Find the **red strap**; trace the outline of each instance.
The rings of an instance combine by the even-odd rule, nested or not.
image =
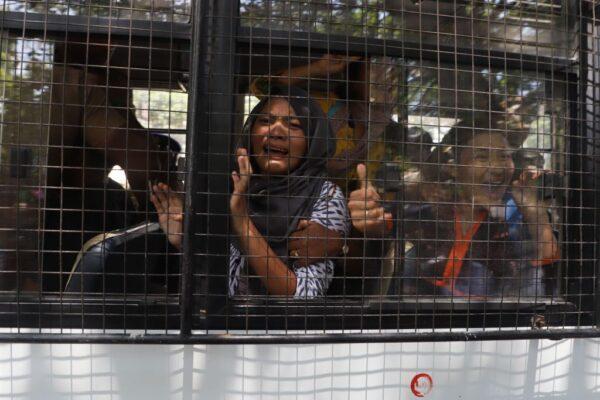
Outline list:
[[[464,259],[470,247],[471,241],[478,230],[481,224],[487,215],[485,211],[481,211],[478,215],[476,221],[464,235],[462,231],[462,222],[458,214],[455,214],[455,221],[454,225],[455,235],[455,240],[453,246],[450,251],[448,257],[443,273],[443,278],[434,281],[434,285],[441,287],[449,287],[455,295],[463,296],[463,294],[454,288],[454,283],[456,279],[460,274],[463,264]]]

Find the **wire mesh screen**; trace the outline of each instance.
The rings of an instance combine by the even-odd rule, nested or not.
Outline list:
[[[35,2],[6,0],[2,3],[0,136],[2,313],[5,327],[102,329],[104,334],[142,329],[180,340],[202,340],[214,333],[284,335],[298,341],[320,332],[411,334],[475,331],[519,333],[525,328],[560,334],[575,328],[596,332],[597,162],[598,78],[600,71],[597,7],[590,1],[410,1],[204,1],[194,5],[185,1]]]
[[[190,4],[182,2],[62,2],[4,1],[0,3],[2,29],[0,33],[2,102],[0,110],[2,251],[0,261],[2,273],[3,315],[11,326],[98,328],[146,326],[148,320],[157,319],[156,327],[166,328],[169,305],[178,305],[179,279],[177,250],[171,247],[160,229],[150,194],[161,181],[178,191],[183,191],[187,105],[187,95],[184,85],[188,73],[189,41],[172,35],[174,21],[190,21]],[[139,26],[137,19],[164,21],[156,26]],[[116,31],[110,27],[119,20],[125,20],[128,27]],[[30,26],[29,21],[39,21],[40,16],[47,22]]]

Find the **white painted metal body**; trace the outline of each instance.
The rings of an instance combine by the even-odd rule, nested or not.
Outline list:
[[[400,344],[394,343],[296,345],[125,345],[83,344],[0,344],[0,398],[53,399],[278,399],[418,399],[411,389],[411,383],[416,374],[425,373],[431,375],[433,386],[422,398],[429,399],[600,399],[600,339],[570,339],[561,341],[539,340]],[[415,393],[428,391],[427,382],[421,381]]]

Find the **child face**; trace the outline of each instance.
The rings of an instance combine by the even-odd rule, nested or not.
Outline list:
[[[481,206],[499,205],[506,191],[510,185],[515,168],[512,156],[513,152],[503,134],[486,132],[478,134],[461,149],[459,149],[458,165],[456,175],[459,193],[463,193],[463,201],[472,202]]]
[[[293,109],[286,100],[279,98],[273,98],[268,103],[254,122],[251,133],[251,141],[252,155],[260,171],[265,174],[284,175],[296,169],[301,163],[307,147],[307,141],[300,121]]]

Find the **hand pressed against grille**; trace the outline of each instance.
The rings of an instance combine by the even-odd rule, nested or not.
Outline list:
[[[179,195],[173,192],[169,186],[163,183],[159,183],[156,185],[151,186],[151,200],[155,207],[159,218],[159,223],[163,231],[167,234],[169,242],[178,249],[181,250],[182,244],[183,216],[183,201]]]

